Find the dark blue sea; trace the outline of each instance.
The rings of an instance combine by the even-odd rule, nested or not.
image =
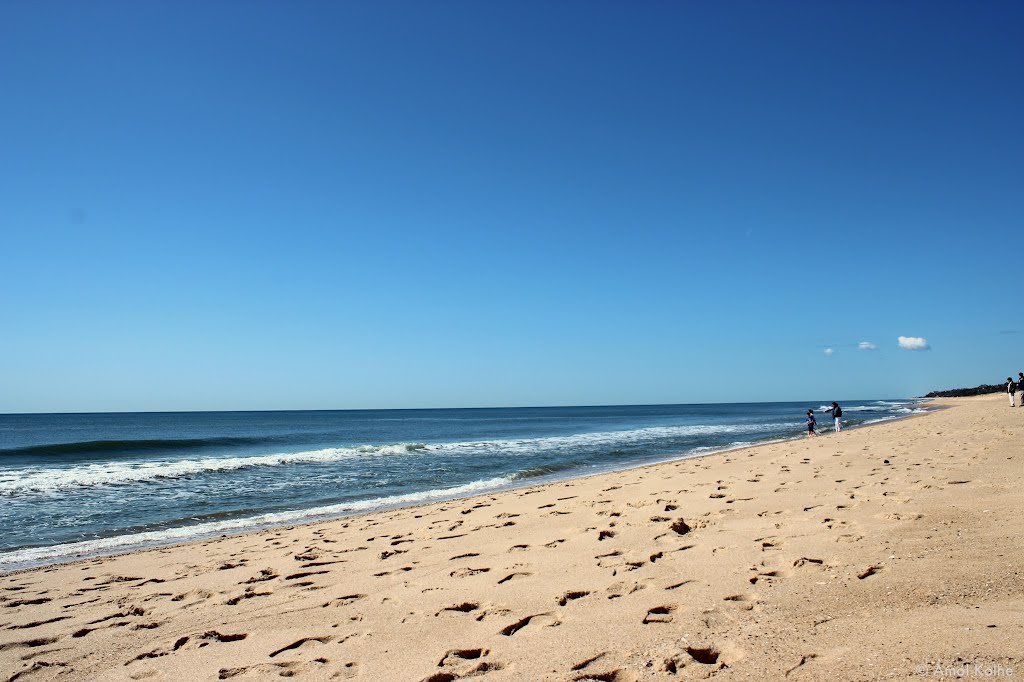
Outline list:
[[[0,415],[0,571],[206,536],[421,503],[619,469],[802,435],[806,408],[821,409],[822,401],[800,403],[408,410]],[[901,417],[921,410],[912,400],[866,400],[843,403],[847,426]],[[819,421],[826,431],[830,422],[819,411]]]

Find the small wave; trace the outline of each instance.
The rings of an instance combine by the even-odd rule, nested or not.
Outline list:
[[[901,418],[897,415],[889,415],[886,416],[863,420],[859,425],[865,426],[877,423],[885,422]]]
[[[861,405],[857,406],[843,407],[844,412],[893,412],[898,410],[892,406],[865,405]]]
[[[52,562],[111,553],[148,546],[172,544],[229,532],[240,532],[264,527],[290,524],[371,511],[389,507],[408,506],[467,496],[504,487],[513,482],[512,477],[496,477],[449,488],[435,489],[387,497],[377,498],[299,510],[263,514],[247,517],[131,534],[45,547],[28,548],[0,554],[0,570],[12,570],[45,562]]]
[[[325,463],[356,457],[403,454],[425,450],[429,446],[419,443],[403,443],[389,446],[362,446],[351,448],[331,448],[295,453],[240,457],[210,458],[169,461],[95,463],[70,467],[54,468],[29,467],[5,470],[0,477],[0,495],[10,495],[29,492],[40,493],[86,487],[120,485],[163,479],[169,479],[250,468],[309,463]]]
[[[519,480],[547,476],[574,469],[585,466],[586,462],[574,461],[534,467],[522,470],[513,475],[513,480]]]
[[[115,454],[169,450],[184,450],[231,446],[254,445],[267,442],[267,439],[247,437],[214,437],[209,438],[174,439],[98,440],[36,445],[11,448],[0,448],[0,456],[53,456],[83,454]]]
[[[864,404],[840,405],[844,412],[897,412],[905,406],[913,404],[909,402],[883,401],[875,401],[868,404]],[[821,411],[826,412],[831,410],[831,404],[827,405],[822,405],[815,409],[816,412]]]
[[[909,406],[911,403],[905,403],[904,406],[885,406],[885,407],[873,405],[867,406],[856,406],[848,408],[844,408],[844,412],[858,412],[881,413],[900,414],[904,415],[909,414],[920,414],[929,411],[922,408]]]
[[[622,431],[611,431],[526,439],[451,443],[432,446],[432,449],[454,452],[462,451],[474,454],[499,451],[504,454],[532,454],[539,451],[562,450],[584,447],[619,447],[645,445],[652,443],[677,439],[726,435],[768,433],[792,428],[793,423],[759,423],[755,424],[713,424],[678,426],[652,427]]]

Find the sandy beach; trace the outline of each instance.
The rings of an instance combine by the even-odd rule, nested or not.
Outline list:
[[[495,494],[31,570],[0,577],[0,682],[58,680],[362,679],[419,682],[537,680],[751,679],[755,680],[1024,679],[1024,413],[999,395],[934,401],[942,409],[925,415],[843,432]]]

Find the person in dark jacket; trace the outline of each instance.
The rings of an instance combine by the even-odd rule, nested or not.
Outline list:
[[[807,432],[807,437],[815,436],[817,435],[816,428],[816,420],[814,415],[813,410],[808,410],[806,414]]]
[[[1017,392],[1018,388],[1017,384],[1014,382],[1012,377],[1007,377],[1007,391],[1010,407],[1015,407],[1015,393]]]
[[[830,413],[834,420],[835,428],[835,432],[840,432],[842,429],[841,416],[842,418],[842,409],[834,400],[831,404]]]

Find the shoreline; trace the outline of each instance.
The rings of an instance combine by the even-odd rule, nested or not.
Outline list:
[[[129,538],[181,529],[185,537],[167,542],[158,539],[133,541],[105,549],[73,551],[57,555],[54,560],[6,560],[0,554],[0,577],[11,574],[43,568],[68,565],[99,558],[118,557],[166,547],[179,547],[223,537],[231,537],[281,528],[287,529],[403,509],[412,509],[437,503],[470,499],[480,496],[623,472],[698,458],[805,439],[804,433],[786,438],[774,438],[732,446],[712,448],[707,451],[678,454],[648,462],[604,469],[590,473],[538,476],[536,482],[520,483],[531,479],[511,479],[492,488],[483,488],[446,496],[445,492],[488,482],[481,481],[446,489],[409,493],[406,497],[436,492],[436,496],[411,504],[400,502],[389,503],[364,510],[337,513],[309,514],[310,510],[294,510],[274,513],[298,516],[295,520],[262,523],[250,522],[233,529],[222,528],[208,531],[188,531],[205,525],[183,526],[168,529],[53,545],[16,549],[6,554],[46,552],[61,548],[71,548],[123,538]],[[862,429],[921,416],[942,408],[934,405],[935,399],[912,398],[913,404],[925,411],[863,422],[849,427],[844,427],[844,431]],[[238,518],[238,522],[246,522],[257,517]],[[818,435],[835,435],[832,430]],[[13,565],[18,567],[7,569],[4,565]],[[375,502],[367,500],[352,504]]]
[[[284,677],[429,682],[528,680],[637,682],[649,679],[921,680],[922,672],[964,665],[1024,675],[1024,520],[1020,516],[1024,415],[998,397],[937,400],[947,408],[825,438],[806,438],[467,498],[85,560],[0,576],[0,670],[11,671],[5,682],[64,680],[270,680]]]

